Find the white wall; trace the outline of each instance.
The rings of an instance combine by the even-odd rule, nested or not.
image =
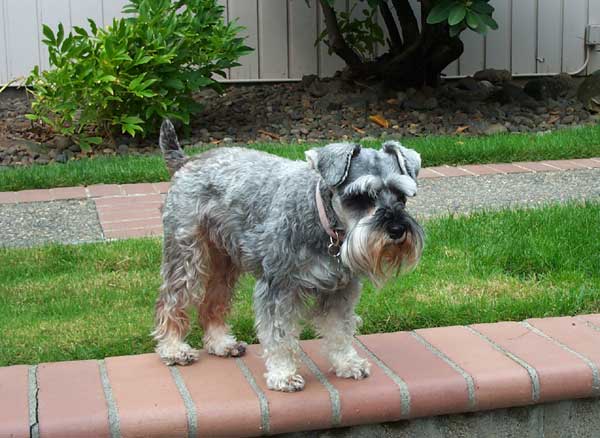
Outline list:
[[[489,33],[486,37],[470,32],[464,32],[465,54],[447,69],[447,75],[468,75],[484,67],[505,68],[516,74],[553,73],[576,70],[584,61],[585,53],[583,38],[586,23],[600,23],[600,0],[490,0],[496,8],[496,17],[501,29]],[[344,65],[338,57],[329,55],[326,47],[322,44],[314,46],[315,37],[325,28],[317,0],[310,0],[311,8],[307,7],[305,0],[218,0],[226,7],[226,19],[239,18],[239,22],[246,27],[247,44],[258,49],[242,59],[242,65],[229,71],[230,80],[271,80],[300,78],[305,74],[317,73],[323,76],[329,76]],[[35,64],[48,68],[47,55],[41,42],[41,24],[45,23],[55,28],[60,21],[68,27],[75,25],[86,25],[88,16],[103,25],[108,25],[119,12],[126,0],[0,0],[0,84],[26,75]],[[593,54],[589,71],[600,69],[600,52]],[[347,9],[353,0],[335,0],[338,7]],[[410,0],[414,4],[418,4],[417,0]]]

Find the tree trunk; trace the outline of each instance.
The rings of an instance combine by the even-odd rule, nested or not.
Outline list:
[[[403,33],[401,37],[388,5],[379,5],[390,37],[391,49],[373,61],[363,61],[359,54],[349,46],[341,33],[335,12],[326,0],[320,0],[326,25],[329,46],[347,65],[347,77],[354,79],[383,81],[388,87],[396,89],[419,88],[426,86],[437,86],[443,70],[452,62],[460,57],[464,49],[463,44],[459,37],[450,37],[447,24],[428,25],[423,18],[420,30],[412,8],[407,0],[391,0]],[[422,14],[428,14],[431,7],[429,0],[421,0]]]

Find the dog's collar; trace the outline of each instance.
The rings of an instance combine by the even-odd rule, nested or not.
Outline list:
[[[337,218],[335,218],[335,213],[332,212],[334,219],[330,221],[322,194],[321,193],[321,186],[319,181],[316,186],[316,191],[315,196],[317,209],[320,221],[323,228],[330,238],[330,244],[327,248],[331,256],[339,256],[339,250],[345,236],[343,229],[338,228],[335,226],[337,223]],[[333,210],[331,206],[329,210]]]

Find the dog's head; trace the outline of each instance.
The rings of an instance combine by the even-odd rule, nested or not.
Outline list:
[[[308,151],[306,156],[310,166],[316,170],[332,193],[332,206],[347,235],[340,249],[341,261],[358,275],[367,275],[377,285],[382,285],[393,273],[412,269],[418,262],[422,252],[424,236],[422,228],[406,211],[407,198],[417,195],[417,178],[421,165],[420,155],[415,151],[404,147],[397,142],[388,141],[378,150],[363,148],[358,145],[346,143],[334,144]]]

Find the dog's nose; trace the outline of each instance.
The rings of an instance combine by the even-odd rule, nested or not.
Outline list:
[[[398,239],[402,238],[406,231],[406,227],[404,224],[400,223],[393,223],[389,225],[388,226],[388,233],[390,237],[391,238],[395,240]]]

